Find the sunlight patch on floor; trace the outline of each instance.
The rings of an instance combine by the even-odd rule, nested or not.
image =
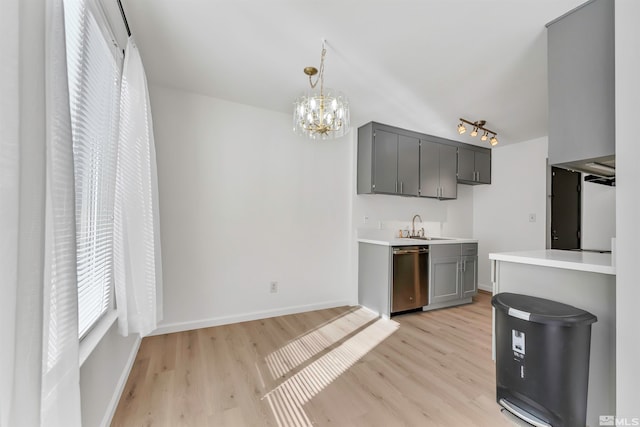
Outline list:
[[[378,319],[343,343],[316,360],[269,392],[264,396],[267,400],[280,427],[311,426],[312,423],[303,409],[303,405],[308,402],[316,395],[346,371],[365,355],[397,330],[399,325],[396,321],[384,319]]]
[[[284,346],[270,354],[266,358],[266,362],[273,379],[280,378],[285,374],[313,357],[368,323],[378,317],[372,312],[362,308],[358,308],[290,342]]]

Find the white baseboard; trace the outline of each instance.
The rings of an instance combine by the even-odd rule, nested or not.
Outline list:
[[[478,289],[481,290],[486,291],[492,293],[493,291],[493,287],[490,285],[478,284]]]
[[[102,427],[106,427],[110,426],[118,404],[125,387],[128,378],[135,361],[141,342],[140,336],[138,335],[129,355],[126,365],[121,374],[110,402],[105,413],[104,419],[101,424]]]
[[[262,319],[279,316],[299,313],[343,306],[352,306],[348,301],[331,301],[322,303],[296,306],[277,309],[246,313],[235,315],[183,322],[179,322],[164,324],[159,327],[149,335],[158,335],[223,325],[242,322]]]

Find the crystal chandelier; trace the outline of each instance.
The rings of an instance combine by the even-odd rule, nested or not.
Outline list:
[[[312,139],[329,139],[338,138],[348,133],[350,129],[350,117],[348,99],[341,93],[328,88],[324,88],[324,61],[326,53],[325,43],[323,39],[320,68],[319,70],[314,67],[305,67],[304,72],[309,78],[311,90],[297,98],[294,105],[293,130],[300,135],[305,135]],[[320,84],[320,91],[313,91],[319,82]],[[312,77],[316,75],[315,83]]]

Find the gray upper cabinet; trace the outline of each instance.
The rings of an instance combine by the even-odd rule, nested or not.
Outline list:
[[[455,199],[457,195],[456,164],[456,147],[424,139],[420,141],[420,196],[425,197],[433,197],[441,199]]]
[[[374,123],[370,123],[358,129],[358,184],[357,189],[359,194],[376,193],[414,196],[418,196],[419,170],[419,139],[399,132],[395,128]]]
[[[491,150],[485,148],[472,146],[455,141],[410,131],[374,122],[361,126],[358,130],[357,161],[357,194],[382,194],[429,197],[444,200],[457,198],[457,182],[472,184],[491,183]],[[461,164],[465,165],[463,173],[465,178],[460,178]]]
[[[581,6],[547,25],[548,51],[549,131],[549,164],[570,167],[588,160],[603,159],[615,155],[615,91],[614,0],[594,0]]]
[[[417,196],[419,192],[419,139],[402,135],[398,135],[398,159],[397,176],[399,188],[399,194]]]
[[[395,194],[397,191],[397,173],[398,151],[398,135],[380,130],[377,130],[373,135],[374,141],[373,145],[374,149],[373,154],[373,173],[372,188],[373,192]]]
[[[457,177],[457,182],[464,184],[491,184],[491,151],[480,147],[471,149],[472,148],[458,147]]]

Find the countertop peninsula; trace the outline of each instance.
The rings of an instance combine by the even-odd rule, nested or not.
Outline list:
[[[490,253],[488,258],[492,260],[557,268],[580,271],[612,275],[616,274],[615,266],[612,261],[612,255],[609,253],[587,252],[549,249],[547,250],[541,250],[495,253]]]

